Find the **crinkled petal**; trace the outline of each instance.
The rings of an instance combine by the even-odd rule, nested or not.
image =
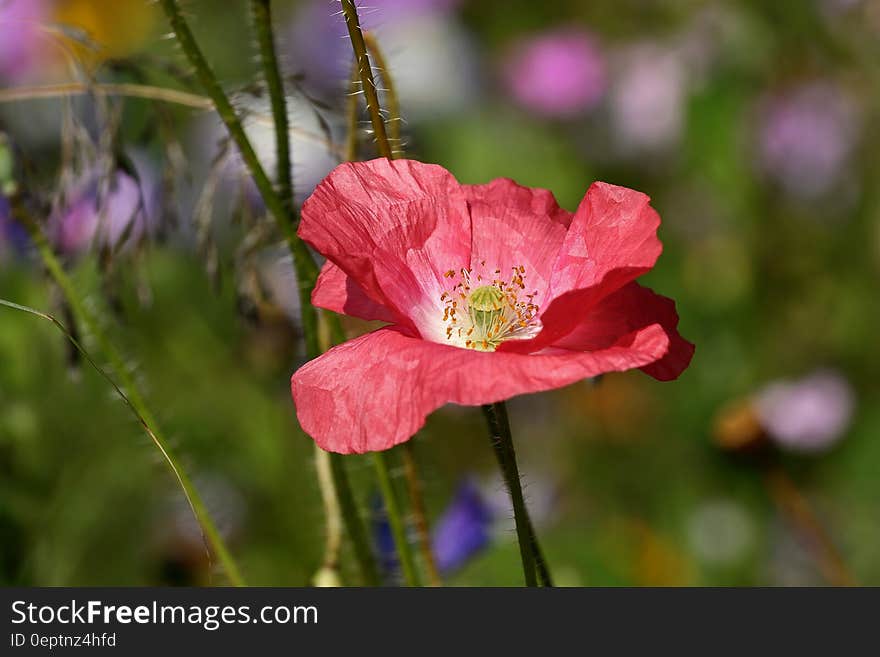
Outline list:
[[[367,320],[375,320],[393,323],[400,321],[391,310],[370,298],[363,289],[334,263],[327,261],[322,268],[311,297],[313,305],[342,314]]]
[[[553,267],[564,241],[567,230],[573,215],[560,207],[551,192],[543,189],[524,187],[507,178],[501,178],[484,185],[463,186],[469,205],[472,227],[471,269],[490,281],[497,277],[509,281],[512,267],[525,267],[525,282],[529,293],[536,292],[536,302],[547,292]]]
[[[596,182],[591,186],[572,220],[553,268],[548,297],[541,305],[542,331],[532,340],[508,342],[501,346],[503,351],[534,352],[553,344],[576,327],[587,310],[610,294],[651,269],[662,251],[662,246],[656,234],[660,221],[659,215],[649,206],[649,196],[627,188]]]
[[[446,403],[477,405],[501,401],[516,395],[555,388],[606,372],[642,367],[663,358],[670,344],[662,326],[653,325],[624,336],[606,348],[585,354],[562,350],[547,355],[525,355],[462,349],[407,336],[393,328],[383,328],[338,346],[300,368],[292,377],[291,389],[301,427],[325,450],[343,453],[358,453],[387,449],[408,439],[423,425],[428,414]]]
[[[468,266],[470,259],[470,221],[466,201],[460,185],[450,173],[441,167],[409,160],[377,159],[373,161],[341,164],[322,181],[304,205],[298,234],[357,283],[370,299],[388,308],[397,317],[407,317],[419,333],[435,328],[438,299],[444,288],[444,271]]]
[[[659,324],[667,334],[669,345],[667,353],[655,362],[640,368],[658,380],[671,380],[676,378],[688,367],[694,352],[694,345],[683,338],[677,330],[678,318],[674,301],[636,283],[632,282],[606,297],[590,310],[575,329],[552,346],[577,351],[593,351],[614,344],[620,337],[646,326]]]

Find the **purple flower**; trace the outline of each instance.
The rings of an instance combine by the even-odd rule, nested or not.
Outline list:
[[[760,422],[772,440],[784,448],[804,452],[817,452],[830,448],[843,436],[850,423],[854,407],[854,394],[847,380],[833,371],[818,371],[809,376],[795,381],[780,381],[770,384],[758,393],[755,403]]]
[[[22,253],[26,249],[28,242],[28,237],[24,227],[13,219],[10,206],[8,200],[2,195],[0,195],[0,261],[6,255],[13,253]]]
[[[447,573],[457,570],[489,544],[494,515],[484,500],[480,490],[472,480],[466,478],[459,485],[453,500],[438,520],[433,531],[432,547],[437,566],[441,573]]]
[[[481,490],[472,479],[464,479],[459,484],[453,499],[435,524],[432,534],[432,549],[437,567],[441,574],[448,574],[460,568],[469,560],[488,546],[491,540],[495,515],[484,499]],[[380,567],[386,582],[393,583],[399,581],[399,563],[391,529],[381,499],[377,497],[373,502],[373,537]]]
[[[373,543],[378,559],[379,568],[385,583],[396,584],[401,580],[400,571],[400,566],[394,539],[383,501],[380,496],[374,495],[371,504],[371,510]]]
[[[1,0],[0,5],[0,77],[16,82],[27,78],[39,67],[42,53],[53,47],[46,35],[41,33],[40,24],[47,22],[48,8],[43,0]]]
[[[566,27],[536,35],[517,44],[504,64],[503,76],[508,92],[520,105],[538,115],[561,118],[571,117],[593,108],[604,96],[607,81],[605,61],[591,34],[577,28]]]
[[[806,200],[813,200],[825,194],[842,181],[850,155],[854,149],[859,132],[857,107],[852,99],[830,83],[814,82],[765,100],[761,113],[760,134],[760,163],[765,172],[774,179],[791,195]]]
[[[648,43],[631,46],[618,56],[618,67],[610,96],[612,127],[621,150],[628,153],[661,149],[676,143],[682,130],[687,76],[685,68],[676,52],[657,44]]]
[[[92,248],[118,250],[135,244],[152,232],[158,220],[158,199],[157,190],[150,171],[141,165],[138,169],[138,179],[122,170],[117,170],[105,181],[97,171],[90,172],[78,180],[68,194],[64,206],[53,214],[50,234],[58,250],[69,255],[79,254]]]

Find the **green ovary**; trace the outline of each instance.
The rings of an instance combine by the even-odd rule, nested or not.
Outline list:
[[[493,350],[500,340],[498,340],[500,327],[503,321],[505,298],[503,292],[496,287],[487,285],[474,289],[468,297],[468,311],[474,331],[473,337],[474,348],[480,349]]]

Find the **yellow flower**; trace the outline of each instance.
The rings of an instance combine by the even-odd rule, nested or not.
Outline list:
[[[138,51],[147,41],[152,34],[158,18],[156,6],[143,0],[57,0],[53,19],[58,23],[80,29],[92,43],[97,47],[96,51],[78,43],[73,45],[79,56],[89,63],[96,63],[103,60],[128,56]]]

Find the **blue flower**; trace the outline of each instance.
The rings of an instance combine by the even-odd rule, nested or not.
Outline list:
[[[438,519],[432,533],[432,550],[438,570],[443,575],[448,575],[463,566],[490,543],[495,515],[483,496],[477,484],[471,479],[463,479],[458,486],[452,501]],[[390,584],[400,583],[399,561],[389,523],[381,499],[376,497],[372,503],[373,521],[373,538],[379,564],[385,583]]]
[[[433,530],[432,546],[437,566],[441,573],[446,574],[457,570],[488,545],[491,539],[491,529],[494,519],[493,513],[483,498],[481,491],[472,479],[464,479],[458,486],[454,499],[438,520]]]

